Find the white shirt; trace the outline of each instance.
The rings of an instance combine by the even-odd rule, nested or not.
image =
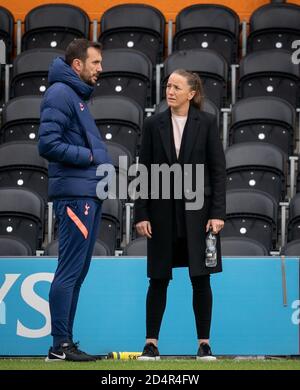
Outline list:
[[[184,129],[187,120],[187,116],[179,116],[172,114],[172,118],[173,132],[174,141],[177,158],[178,158],[180,150],[181,142]]]

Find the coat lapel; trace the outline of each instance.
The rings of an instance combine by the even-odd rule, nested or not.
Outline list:
[[[167,109],[163,114],[161,117],[159,125],[159,130],[162,141],[163,146],[168,159],[168,161],[171,165],[172,161],[171,152],[171,141],[170,137],[171,125],[171,116],[170,109]]]
[[[197,139],[200,133],[200,123],[199,116],[200,112],[195,108],[192,106],[190,106],[189,115],[188,113],[188,118],[184,132],[185,133],[184,154],[184,162],[188,163],[189,160],[194,146],[196,145]]]
[[[200,117],[201,113],[196,107],[190,106],[188,115],[188,119],[184,131],[185,142],[184,145],[184,162],[188,162],[190,158],[193,148],[195,145],[198,137],[200,133]],[[172,126],[170,108],[163,113],[159,125],[159,130],[162,141],[163,146],[165,150],[168,160],[170,164],[172,163],[171,144],[170,134]]]

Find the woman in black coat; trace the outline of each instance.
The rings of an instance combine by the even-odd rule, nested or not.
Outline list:
[[[166,90],[166,96],[169,109],[146,120],[143,132],[143,137],[139,162],[147,167],[149,175],[148,199],[137,199],[135,203],[135,217],[136,229],[140,235],[147,237],[147,272],[150,279],[146,307],[146,324],[147,328],[146,343],[140,360],[159,360],[157,344],[161,322],[165,308],[168,283],[172,276],[172,268],[178,266],[188,266],[193,289],[193,305],[199,343],[197,358],[214,360],[209,344],[209,340],[212,306],[212,294],[210,284],[210,273],[222,272],[220,240],[217,235],[217,252],[218,256],[217,267],[207,268],[205,264],[206,233],[210,230],[216,235],[223,228],[226,213],[225,206],[225,159],[215,116],[201,111],[202,99],[202,87],[199,75],[180,69],[170,75]],[[170,199],[162,199],[161,187],[159,193],[153,196],[157,190],[153,189],[150,172],[154,164],[165,164],[169,167],[179,163],[183,173],[181,179],[183,184],[185,175],[192,175],[192,184],[189,188],[184,184],[182,190],[184,196],[180,199],[175,195],[174,184],[179,177],[175,175],[171,180]],[[202,185],[204,203],[197,209],[190,208],[190,193],[194,191],[200,179],[199,170],[196,176],[196,166],[204,165],[204,190]],[[192,171],[184,168],[189,163]],[[165,179],[159,181],[161,185]]]

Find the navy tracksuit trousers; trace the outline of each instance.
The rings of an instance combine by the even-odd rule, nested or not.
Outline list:
[[[49,301],[51,317],[52,335],[54,339],[54,347],[65,342],[72,342],[73,338],[73,325],[80,289],[89,269],[90,264],[95,242],[97,238],[101,216],[101,208],[102,202],[95,199],[86,199],[79,198],[75,199],[54,200],[54,209],[58,223],[59,235],[59,247],[58,264],[51,287],[49,297]]]

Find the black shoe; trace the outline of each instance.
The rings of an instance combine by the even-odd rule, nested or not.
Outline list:
[[[216,360],[216,357],[212,355],[212,352],[210,347],[209,344],[202,342],[204,343],[201,343],[198,350],[196,359],[199,360],[213,361]]]
[[[146,361],[156,360],[160,360],[160,357],[158,349],[153,343],[149,343],[144,346],[144,347],[142,355],[137,358],[137,360]]]
[[[45,360],[46,362],[69,361],[85,362],[92,361],[96,361],[96,360],[93,356],[89,355],[82,351],[78,348],[78,343],[63,343],[59,348],[55,349],[52,346],[49,350],[48,355]]]

